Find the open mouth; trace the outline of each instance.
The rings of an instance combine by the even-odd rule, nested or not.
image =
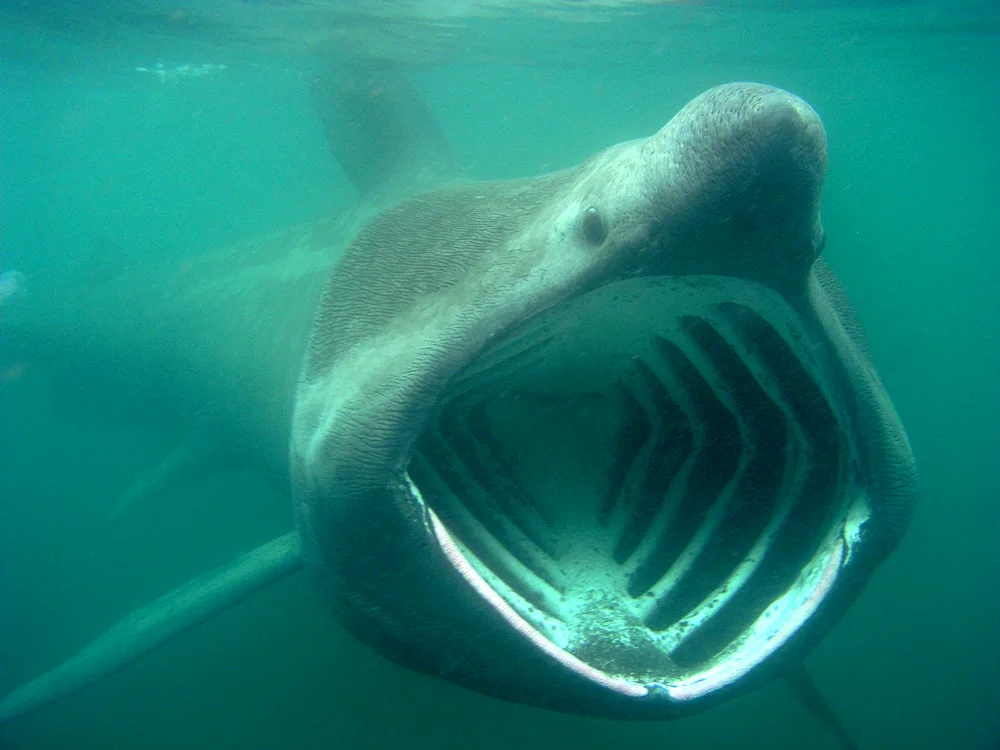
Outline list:
[[[408,469],[412,491],[428,508],[433,532],[452,565],[516,629],[566,667],[613,690],[638,697],[664,691],[674,701],[693,700],[737,681],[781,648],[811,618],[833,586],[870,511],[830,365],[802,319],[775,291],[734,277],[641,277],[610,284],[538,317],[477,359],[453,384],[431,426],[419,438]]]

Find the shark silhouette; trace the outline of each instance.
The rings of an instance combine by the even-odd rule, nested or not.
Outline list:
[[[719,86],[694,99],[652,137],[615,145],[570,170],[504,182],[463,182],[432,114],[404,80],[383,74],[314,81],[314,94],[334,153],[364,197],[357,211],[196,261],[181,275],[136,271],[67,297],[33,293],[9,326],[18,345],[93,374],[127,371],[145,400],[166,400],[194,436],[126,493],[126,505],[202,468],[206,453],[234,455],[289,484],[296,529],[130,614],[82,651],[2,700],[3,724],[113,673],[191,627],[304,566],[338,619],[361,640],[395,661],[501,698],[583,715],[662,719],[683,716],[784,674],[845,745],[852,745],[800,665],[802,658],[835,623],[902,536],[918,493],[915,464],[902,427],[876,373],[846,294],[820,256],[825,241],[819,211],[826,156],[825,132],[815,111],[793,94],[751,82]]]

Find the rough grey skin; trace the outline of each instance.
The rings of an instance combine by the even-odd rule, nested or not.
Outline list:
[[[798,659],[830,628],[900,538],[916,498],[916,474],[907,439],[870,361],[859,327],[841,288],[819,257],[824,240],[819,211],[826,138],[816,112],[787,92],[756,84],[730,84],[703,93],[651,138],[620,144],[565,172],[512,182],[464,184],[424,193],[387,207],[377,201],[352,219],[278,237],[236,257],[210,259],[195,267],[196,278],[142,285],[132,278],[110,284],[93,298],[22,321],[23,341],[77,351],[82,367],[126,351],[150,373],[149,387],[206,428],[197,430],[280,477],[290,474],[297,529],[130,615],[79,654],[0,702],[0,724],[105,676],[305,563],[334,612],[358,637],[398,662],[506,699],[596,716],[668,718],[696,710],[773,676]],[[390,162],[345,159],[362,184],[400,183]],[[441,166],[445,150],[424,148]],[[330,137],[339,154],[347,141]]]

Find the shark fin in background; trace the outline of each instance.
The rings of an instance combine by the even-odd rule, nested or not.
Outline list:
[[[788,685],[802,705],[825,726],[830,730],[844,750],[860,750],[859,746],[837,716],[828,702],[821,692],[803,663],[798,663],[787,669],[784,675]]]
[[[458,175],[460,171],[447,138],[430,109],[414,86],[401,74],[388,70],[355,70],[314,76],[310,81],[310,88],[317,113],[323,125],[331,152],[351,182],[364,197],[383,192],[411,193],[438,186]]]
[[[109,514],[110,520],[115,520],[134,507],[144,504],[148,501],[172,489],[180,488],[212,470],[218,463],[218,446],[196,437],[190,437],[178,443],[159,460],[137,476],[119,496]]]
[[[131,613],[66,661],[16,690],[0,702],[0,726],[51,702],[71,694],[115,673],[195,626],[235,605],[252,594],[296,572],[301,566],[299,540],[296,532],[289,532],[182,586]]]

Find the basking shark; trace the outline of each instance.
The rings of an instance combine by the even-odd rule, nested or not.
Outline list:
[[[340,622],[375,650],[408,667],[508,700],[589,716],[656,719],[680,717],[786,674],[822,715],[822,702],[798,664],[850,605],[905,531],[917,494],[916,468],[905,432],[872,364],[859,323],[840,284],[820,257],[825,238],[819,215],[827,148],[821,119],[802,99],[776,88],[745,82],[716,87],[695,98],[653,136],[610,147],[574,168],[533,178],[495,182],[463,182],[429,111],[404,83],[383,78],[365,83],[317,83],[315,93],[334,153],[365,197],[357,211],[192,262],[183,272],[136,271],[66,296],[34,291],[7,323],[18,345],[109,378],[127,368],[132,398],[169,401],[174,417],[198,438],[184,445],[130,494],[141,495],[198,465],[207,451],[252,463],[291,488],[295,529],[130,614],[90,645],[0,702],[2,724],[103,678],[261,588],[305,568]]]

